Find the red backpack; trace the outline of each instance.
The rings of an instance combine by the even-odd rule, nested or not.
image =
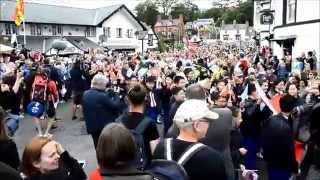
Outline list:
[[[32,88],[31,100],[33,101],[42,102],[42,103],[46,101],[47,99],[47,92],[48,80],[46,79],[41,75],[36,75],[34,81]]]

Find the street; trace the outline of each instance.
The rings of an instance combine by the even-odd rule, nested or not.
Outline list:
[[[72,122],[71,103],[67,102],[59,105],[57,112],[57,117],[62,118],[57,124],[58,128],[51,131],[54,139],[61,143],[64,148],[75,158],[79,160],[85,160],[86,162],[85,171],[87,174],[97,167],[97,163],[95,153],[92,140],[90,136],[86,132],[85,125],[84,121],[74,120]],[[25,146],[32,137],[36,135],[36,132],[30,116],[25,115],[25,117],[20,123],[19,129],[15,135],[14,139],[18,147],[20,158],[22,157],[23,151]]]

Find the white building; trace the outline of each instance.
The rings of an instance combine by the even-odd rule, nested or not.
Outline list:
[[[146,36],[143,38],[144,42],[143,40],[144,44],[144,47],[146,47],[146,50],[153,50],[158,49],[159,42],[159,38],[151,27],[152,26],[147,26],[148,25],[144,24],[145,25],[147,29],[147,31]]]
[[[273,50],[274,55],[276,55],[280,58],[284,56],[284,51],[289,51],[294,59],[300,56],[302,52],[315,51],[317,56],[319,57],[320,51],[320,0],[265,0],[261,1],[255,1],[254,26],[255,30],[262,34],[269,33],[269,25],[261,25],[260,21],[261,15],[265,14],[258,11],[265,10],[271,11],[274,18],[273,22],[270,26],[271,42],[271,46]]]
[[[115,5],[93,9],[89,9],[43,4],[25,2],[25,18],[26,22],[25,28],[27,48],[33,50],[39,50],[42,52],[46,52],[51,48],[51,44],[55,39],[63,37],[63,38],[84,51],[88,51],[88,48],[98,48],[102,46],[106,48],[118,51],[133,51],[142,52],[142,44],[138,37],[139,32],[143,31],[147,31],[147,29],[132,13],[125,5]],[[18,43],[23,44],[23,38],[24,30],[22,24],[20,27],[16,27],[12,19],[15,6],[15,1],[9,1],[0,1],[0,10],[2,14],[0,18],[0,35],[10,38],[11,34],[16,33],[18,36]],[[147,43],[144,50],[149,48]],[[155,44],[152,44],[152,48],[154,48]]]
[[[254,1],[254,9],[253,26],[254,30],[259,34],[260,44],[262,46],[269,46],[269,42],[268,39],[271,33],[273,25],[273,24],[271,21],[270,23],[266,22],[267,18],[272,18],[272,20],[274,19],[274,15],[272,10],[271,9],[271,5],[270,0],[257,0],[259,1]],[[271,16],[265,16],[269,14]],[[264,21],[264,23],[260,22],[263,21]]]
[[[248,22],[245,24],[236,24],[235,22],[232,24],[225,24],[223,23],[220,29],[220,40],[223,42],[236,42],[241,40],[242,41],[248,41],[252,38],[251,37],[252,28],[250,27]]]

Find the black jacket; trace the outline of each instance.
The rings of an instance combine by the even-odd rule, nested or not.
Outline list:
[[[244,137],[258,137],[260,134],[261,128],[261,124],[263,120],[263,114],[261,110],[260,109],[260,105],[256,103],[256,100],[254,100],[249,97],[245,102],[245,109],[243,113],[242,114],[243,121],[240,126],[241,132],[242,133]]]
[[[105,91],[92,88],[84,92],[82,99],[83,112],[84,118],[86,122],[87,131],[89,134],[100,131],[104,128],[103,127],[109,123],[114,122],[121,112],[125,107],[125,102],[121,99],[120,99],[118,95],[114,96],[109,96],[111,95],[105,92]]]
[[[129,167],[124,167],[126,168],[110,169],[101,169],[100,172],[104,179],[111,180],[123,180],[127,179],[134,180],[153,180],[153,176],[150,174],[146,172],[136,170],[135,168]]]
[[[21,176],[20,178],[19,172],[15,170],[9,166],[1,162],[0,163],[0,175],[1,179],[8,180],[22,180]]]
[[[70,70],[71,82],[71,86],[72,90],[77,92],[81,92],[85,91],[85,79],[84,72],[79,69],[75,68],[73,68]]]
[[[8,165],[17,170],[20,165],[19,155],[18,152],[17,147],[14,141],[10,140],[8,141],[0,141],[0,161]]]
[[[288,119],[284,117],[284,115],[280,113],[269,118],[265,123],[262,132],[261,136],[261,140],[263,151],[263,155],[264,159],[269,167],[281,169],[289,171],[293,173],[298,173],[298,164],[295,159],[294,148],[294,140],[291,126]]]
[[[26,180],[84,180],[86,179],[86,175],[84,171],[79,164],[75,159],[71,157],[67,151],[63,152],[60,157],[61,164],[60,168],[51,172],[44,174],[27,177]]]

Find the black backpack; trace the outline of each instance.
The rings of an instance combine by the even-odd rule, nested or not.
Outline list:
[[[185,163],[197,153],[201,150],[207,146],[201,143],[197,143],[190,145],[180,157],[176,161],[172,159],[172,138],[168,138],[164,140],[164,156],[165,160],[153,160],[148,171],[152,173],[157,179],[162,180],[188,180],[189,178],[187,173],[184,168]]]
[[[148,172],[154,176],[156,180],[189,180],[188,174],[186,172],[182,165],[181,165],[176,162],[171,160],[155,159],[154,161],[153,159],[147,171]]]
[[[146,146],[144,142],[143,133],[152,121],[149,117],[145,116],[144,116],[142,120],[137,126],[135,129],[129,129],[134,138],[136,144],[136,148],[137,152],[136,153],[136,158],[130,163],[134,166],[138,168],[136,169],[143,170],[146,168],[146,167],[148,163],[148,159],[146,151]],[[123,116],[122,114],[120,117],[116,119],[116,123],[117,122],[121,123],[121,118],[122,120]]]

